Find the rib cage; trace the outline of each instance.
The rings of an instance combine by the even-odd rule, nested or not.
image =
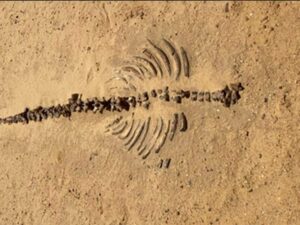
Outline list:
[[[105,133],[115,136],[124,142],[124,147],[129,151],[135,148],[135,153],[143,159],[146,159],[154,153],[159,153],[167,141],[173,141],[178,132],[185,132],[188,128],[188,121],[184,112],[180,112],[177,107],[172,108],[172,112],[167,115],[162,115],[154,109],[153,104],[160,101],[164,105],[169,102],[179,104],[185,100],[190,100],[193,102],[220,102],[226,107],[236,104],[240,97],[239,92],[243,90],[242,84],[238,83],[231,84],[220,90],[212,92],[171,89],[167,86],[148,90],[147,84],[149,80],[164,81],[177,81],[190,78],[190,64],[187,53],[183,47],[177,48],[175,44],[163,38],[161,46],[148,39],[149,48],[144,48],[141,55],[134,56],[118,69],[115,75],[105,82],[109,92],[117,92],[107,99],[103,97],[101,100],[97,98],[82,100],[80,94],[73,94],[67,104],[54,106],[46,108],[39,106],[38,108],[31,110],[27,107],[22,113],[4,118],[0,118],[0,124],[27,123],[30,121],[41,121],[49,118],[69,117],[75,112],[86,112],[90,111],[101,114],[105,111],[114,112],[128,111],[139,106],[143,109],[146,109],[146,115],[140,115],[142,111],[136,110],[129,116],[121,115],[114,119],[110,123],[105,126]],[[126,91],[127,95],[120,97],[119,91]],[[167,168],[171,160],[169,159]]]
[[[108,80],[107,83],[111,85],[110,90],[115,87],[120,87],[124,90],[129,90],[135,97],[144,91],[143,83],[152,79],[172,79],[178,81],[183,75],[183,78],[189,78],[189,61],[185,50],[181,47],[177,50],[172,42],[162,38],[162,47],[149,40],[148,39],[149,48],[144,48],[141,55],[133,56],[131,60],[125,61],[126,65],[121,67],[117,75]],[[166,117],[157,117],[157,115],[151,115],[152,120],[148,119],[144,119],[140,124],[135,127],[131,137],[127,140],[121,136],[117,136],[123,140],[126,148],[130,143],[130,149],[135,148],[136,147],[140,156],[145,160],[152,152],[159,153],[161,149],[168,139],[172,141],[177,131],[184,132],[187,128],[187,120],[185,115],[182,111],[181,113],[175,112],[170,118]],[[125,128],[121,133],[127,137],[127,130]],[[111,135],[119,135],[119,132],[112,131]],[[146,130],[143,134],[144,129],[153,130],[153,133],[149,133]],[[129,120],[135,121],[134,116]]]
[[[131,96],[136,96],[136,101],[145,108],[149,110],[149,96],[165,102],[172,100],[179,104],[184,99],[191,99],[191,101],[207,102],[214,101],[221,101],[227,107],[236,102],[239,97],[239,91],[242,90],[242,86],[235,87],[235,84],[220,91],[212,92],[204,92],[176,90],[172,90],[173,96],[170,94],[169,87],[162,89],[153,89],[148,93],[144,84],[149,80],[155,79],[160,80],[166,80],[170,79],[176,81],[183,79],[188,79],[190,76],[190,64],[187,53],[183,47],[176,48],[174,43],[163,38],[161,47],[148,39],[149,48],[144,48],[141,55],[133,56],[131,60],[127,60],[125,65],[120,68],[117,76],[107,82],[107,83],[114,86],[118,80],[119,89],[128,90]],[[176,112],[168,116],[161,116],[154,112],[147,112],[152,115],[147,119],[142,119],[141,125],[136,127],[130,139],[124,142],[126,148],[131,143],[129,149],[136,148],[142,159],[146,159],[154,152],[158,154],[168,139],[171,142],[177,132],[185,132],[188,128],[188,121],[184,112]],[[134,115],[129,120],[135,121]],[[126,133],[126,128],[120,133]],[[131,104],[134,108],[137,103]],[[117,132],[111,132],[113,136]],[[222,95],[226,97],[224,101]],[[119,139],[124,139],[120,135]],[[234,98],[234,94],[238,95]]]
[[[135,83],[140,81],[143,82],[147,79],[151,79],[159,77],[164,78],[168,77],[175,80],[179,80],[180,76],[184,76],[188,78],[190,73],[189,62],[186,52],[183,47],[180,47],[180,52],[176,49],[174,44],[170,40],[163,39],[163,42],[165,49],[155,44],[151,40],[147,40],[151,48],[152,49],[146,48],[142,51],[143,55],[133,56],[131,60],[127,60],[126,63],[127,65],[120,67],[119,74],[108,80],[108,83],[115,79],[119,79],[120,81],[125,82],[127,86],[131,83]]]

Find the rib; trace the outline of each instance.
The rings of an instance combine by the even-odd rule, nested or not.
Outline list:
[[[180,49],[182,59],[183,67],[184,75],[187,77],[191,76],[190,75],[190,67],[188,57],[186,52],[182,46]]]
[[[149,147],[147,152],[142,158],[142,159],[146,159],[149,155],[154,147],[157,141],[160,136],[164,125],[163,120],[160,116],[160,125],[156,127],[159,128],[155,130],[157,131],[153,133],[157,133],[153,136],[151,143],[152,143],[151,146],[152,147]]]
[[[123,132],[127,126],[128,124],[128,122],[126,121],[122,123],[124,124],[123,125],[119,127],[117,128],[119,129],[113,129],[112,133],[113,135],[117,135]]]
[[[160,125],[158,130],[157,128],[157,133],[153,139],[152,140],[152,144],[150,148],[149,147],[150,152],[154,147],[158,139],[160,138],[162,130],[163,130],[164,126],[164,122],[162,118],[160,116]]]
[[[133,75],[125,73],[124,72],[123,70],[122,73],[120,69],[117,73],[119,74],[117,76],[126,78],[128,81],[134,79]],[[127,72],[129,71],[124,71]]]
[[[123,118],[121,115],[120,117],[118,117],[110,123],[104,127],[107,128],[105,129],[112,127],[113,125],[117,125]]]
[[[145,150],[147,146],[147,144],[143,146],[138,153],[138,155],[141,155]]]
[[[113,130],[111,131],[116,131],[117,130],[124,125],[121,125],[125,123],[128,121],[121,121],[123,122],[113,125],[112,125],[111,129]]]
[[[171,75],[171,71],[170,62],[165,52],[153,43],[148,39],[148,41],[154,48],[155,49],[162,60],[164,64],[164,65],[166,68],[169,75],[169,76]]]
[[[167,45],[171,52],[171,56],[172,55],[174,59],[175,65],[174,72],[175,78],[177,81],[179,77],[181,72],[181,62],[178,54],[175,48],[174,47],[168,40],[164,39],[163,40],[166,45]]]
[[[142,133],[145,128],[146,124],[146,123],[145,121],[137,133],[132,142],[128,147],[128,151],[132,149],[133,146],[134,148],[134,146],[139,139]],[[148,119],[149,121],[150,116]]]
[[[150,155],[151,151],[149,151],[143,156],[142,157],[143,161],[144,160]]]
[[[139,69],[143,74],[146,78],[145,73],[146,72],[150,77],[147,78],[151,78],[152,77],[151,73],[148,68],[141,63],[137,62],[134,62]]]
[[[128,140],[125,142],[125,146],[127,146],[131,141],[134,137],[137,131],[140,127],[141,123],[141,121],[139,120],[137,125],[135,129],[133,131],[131,136],[129,138],[128,136]]]
[[[131,119],[131,124],[127,132],[123,133],[123,136],[121,133],[118,137],[121,139],[123,139],[127,138],[130,134],[133,128],[135,121],[134,119]]]
[[[127,79],[121,76],[113,76],[113,77],[106,81],[105,83],[108,83],[113,81],[114,80],[121,80],[122,81],[126,83],[124,84],[128,84],[128,83]]]
[[[170,132],[169,140],[172,141],[174,137],[177,127],[178,121],[178,113],[174,113],[173,115],[173,119],[171,123],[171,127]]]
[[[129,83],[128,85],[132,90],[136,91],[137,89],[133,84]]]
[[[159,153],[159,152],[161,148],[164,144],[169,133],[170,125],[170,120],[168,120],[167,127],[165,132],[162,137],[158,143],[158,144],[155,148],[155,153]]]
[[[133,67],[135,66],[125,66],[120,69],[123,70],[127,72],[132,72],[138,79],[143,80],[145,79],[142,77],[144,75],[137,69]]]
[[[159,61],[156,56],[152,54],[152,52],[148,49],[144,49],[143,52],[150,60],[153,60],[156,65],[156,66],[158,69],[160,73],[160,76],[163,77],[163,74],[160,62]]]
[[[180,118],[179,119],[181,124],[180,131],[182,132],[186,131],[188,126],[186,117],[184,113],[183,112],[180,114]]]
[[[135,56],[134,58],[137,60],[142,62],[146,64],[151,68],[152,72],[153,75],[156,76],[157,76],[157,71],[155,67],[152,62],[145,58],[140,56]]]
[[[144,142],[147,136],[149,130],[149,126],[151,121],[149,119],[148,122],[146,126],[146,129],[143,137],[142,138],[142,139],[137,149],[138,152],[139,150],[139,153],[137,154],[141,155],[144,151],[147,145],[147,144],[142,148]],[[154,134],[157,129],[158,125],[157,127],[158,122],[157,121],[156,126],[153,133]]]

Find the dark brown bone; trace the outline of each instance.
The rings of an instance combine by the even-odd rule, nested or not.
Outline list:
[[[182,112],[179,116],[180,125],[180,129],[178,129],[182,132],[186,131],[188,127],[188,124],[187,119],[184,113]]]
[[[120,112],[124,110],[128,111],[132,108],[136,107],[136,104],[145,108],[148,109],[151,103],[148,92],[144,92],[136,96],[124,97],[112,97],[108,99],[103,98],[100,100],[97,98],[88,99],[84,101],[81,98],[81,94],[76,93],[71,95],[67,104],[47,107],[44,108],[40,106],[32,110],[26,108],[23,112],[16,115],[5,118],[0,118],[0,124],[27,123],[30,121],[41,121],[52,117],[58,118],[62,116],[65,117],[71,117],[73,112],[87,112],[89,111],[102,113],[106,111],[114,112],[116,111]],[[159,95],[159,98],[167,102],[171,99],[177,103],[181,103],[182,99],[186,98],[190,98],[194,101],[197,100],[200,102],[204,101],[211,102],[209,101],[220,102],[226,107],[236,104],[241,97],[240,92],[245,88],[239,83],[233,83],[218,91],[212,92],[198,92],[198,94],[194,91],[190,92],[189,90],[173,90],[169,94],[169,87],[164,87],[163,89],[151,90],[151,96],[154,97]]]

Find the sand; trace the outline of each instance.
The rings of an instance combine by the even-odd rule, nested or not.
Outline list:
[[[277,224],[300,225],[300,132],[299,128],[300,120],[300,4],[295,2],[110,2],[0,2],[0,118],[21,112],[26,107],[47,106],[65,102],[72,93],[82,93],[85,98],[108,95],[105,82],[121,62],[133,55],[140,54],[149,38],[159,44],[164,37],[185,48],[190,58],[191,76],[187,81],[179,81],[175,84],[206,90],[214,90],[232,82],[241,82],[245,88],[238,103],[228,109],[219,104],[186,103],[177,107],[188,116],[189,130],[177,135],[173,142],[167,142],[159,155],[143,161],[135,152],[128,152],[119,139],[104,132],[104,124],[115,118],[116,114],[74,114],[71,119],[61,118],[35,123],[0,126],[0,225],[52,225],[56,224],[73,225],[156,225],[167,224],[260,225]],[[170,168],[158,168],[157,163],[165,158],[171,158]],[[175,107],[160,106],[157,112],[167,112]],[[149,116],[153,111],[142,110],[138,113],[143,117]],[[161,81],[148,81],[147,85],[156,87]]]

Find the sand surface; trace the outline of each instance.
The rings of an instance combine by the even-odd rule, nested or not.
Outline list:
[[[118,2],[114,3],[56,2],[42,3],[0,2],[0,118],[21,112],[26,107],[47,106],[65,102],[72,93],[82,93],[84,97],[103,96],[108,95],[105,82],[113,73],[113,69],[131,56],[139,53],[147,44],[147,38],[161,44],[161,38],[166,38],[185,48],[190,58],[191,76],[187,81],[178,81],[175,85],[208,90],[214,90],[232,82],[241,82],[245,88],[239,103],[227,109],[220,104],[187,103],[177,106],[188,116],[189,128],[187,132],[181,133],[171,142],[167,142],[159,155],[143,161],[136,153],[124,150],[123,143],[114,136],[104,133],[104,124],[115,118],[116,114],[75,114],[70,120],[63,118],[49,120],[39,123],[4,125],[0,125],[0,225],[159,225],[163,224],[228,225],[300,225],[300,219],[300,4],[285,2],[244,3],[224,2]],[[166,113],[175,107],[160,106],[153,111],[142,110],[138,113],[143,117],[156,113]],[[158,168],[156,163],[165,158],[172,158],[169,169]],[[155,87],[163,81],[148,81],[147,85]]]

